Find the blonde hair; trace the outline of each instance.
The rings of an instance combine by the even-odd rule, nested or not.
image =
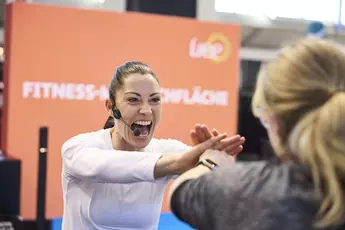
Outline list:
[[[316,189],[322,192],[323,197],[319,211],[316,218],[315,227],[321,227],[342,224],[345,218],[345,139],[345,54],[330,42],[312,39],[307,39],[296,42],[293,46],[284,49],[275,61],[264,66],[261,70],[258,78],[257,85],[252,102],[253,115],[259,116],[255,112],[257,108],[266,108],[276,116],[279,126],[278,136],[284,149],[297,164],[307,167],[312,175]]]

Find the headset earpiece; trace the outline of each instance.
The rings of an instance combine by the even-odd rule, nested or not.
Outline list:
[[[121,114],[119,110],[117,109],[113,109],[112,112],[113,110],[113,115],[115,119],[121,119]]]
[[[124,124],[133,132],[134,136],[139,136],[141,133],[140,129],[132,127],[125,122],[122,118],[120,111],[117,109],[112,109],[113,114],[114,118],[119,120],[123,122],[123,124]]]

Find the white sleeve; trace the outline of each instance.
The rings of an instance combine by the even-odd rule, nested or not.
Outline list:
[[[156,163],[161,156],[161,153],[147,152],[123,151],[101,149],[97,144],[98,143],[87,138],[75,138],[70,139],[63,144],[62,149],[62,153],[64,172],[71,176],[78,178],[82,180],[87,180],[104,183],[130,183],[144,181],[155,182],[154,173],[154,168]]]
[[[169,153],[182,153],[191,149],[192,147],[187,145],[180,141],[173,139],[159,139],[156,144],[155,147],[155,151],[158,151],[164,153],[162,154]],[[172,179],[176,179],[179,175],[170,175],[172,176],[168,176],[160,178],[157,179],[157,183],[159,181],[168,181]]]

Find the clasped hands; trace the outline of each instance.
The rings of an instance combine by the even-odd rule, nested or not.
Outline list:
[[[225,154],[232,156],[234,159],[243,149],[243,145],[245,141],[245,138],[240,136],[241,135],[234,135],[236,136],[229,137],[225,137],[214,144],[210,149],[214,150],[221,151]],[[213,137],[219,136],[219,132],[215,129],[213,129],[212,134],[210,131],[207,126],[203,124],[201,126],[200,124],[196,124],[194,128],[190,131],[190,135],[194,146],[195,146],[208,140],[213,136],[215,136]]]
[[[238,135],[228,137],[226,133],[220,134],[215,128],[211,133],[206,125],[195,124],[195,128],[191,130],[190,134],[194,147],[180,155],[178,160],[179,170],[178,175],[194,167],[200,159],[206,158],[214,162],[220,166],[228,164],[234,162],[236,155],[242,151],[245,138]]]

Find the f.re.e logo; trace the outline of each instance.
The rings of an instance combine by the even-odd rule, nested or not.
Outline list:
[[[202,59],[208,59],[218,63],[227,60],[230,54],[231,46],[230,42],[226,36],[221,33],[212,33],[208,38],[206,41],[199,40],[197,37],[193,37],[190,41],[189,48],[189,54],[191,58]]]

